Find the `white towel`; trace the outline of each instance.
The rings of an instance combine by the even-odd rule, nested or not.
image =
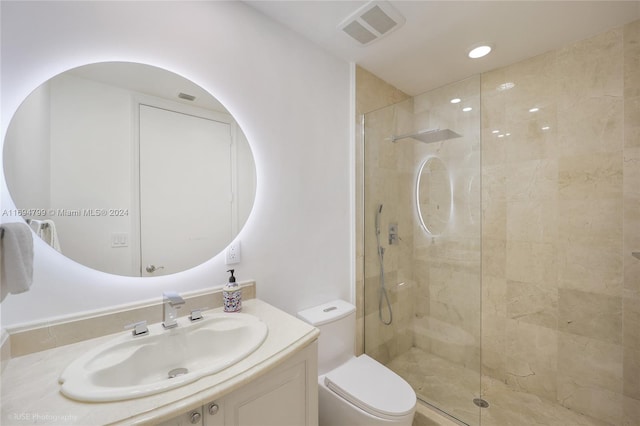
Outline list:
[[[4,300],[7,294],[18,294],[29,290],[33,279],[33,261],[34,255],[32,234],[29,226],[22,223],[6,223],[2,225],[0,245],[0,301]]]
[[[38,235],[49,245],[59,252],[61,251],[59,240],[56,228],[54,221],[46,219],[42,221]]]

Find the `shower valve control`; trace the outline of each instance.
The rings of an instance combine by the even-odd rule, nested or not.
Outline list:
[[[398,230],[398,224],[396,223],[390,223],[389,226],[389,234],[388,241],[389,245],[396,245],[399,243]]]

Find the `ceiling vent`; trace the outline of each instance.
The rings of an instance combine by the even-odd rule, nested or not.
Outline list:
[[[389,34],[402,26],[405,22],[405,18],[387,1],[372,1],[363,6],[343,21],[338,28],[343,31],[362,45],[367,45]]]

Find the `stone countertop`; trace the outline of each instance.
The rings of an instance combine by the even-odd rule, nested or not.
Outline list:
[[[318,338],[319,332],[316,328],[258,299],[243,301],[243,313],[255,315],[267,324],[269,329],[267,338],[257,350],[241,361],[215,374],[207,376],[187,385],[161,393],[131,400],[89,403],[73,400],[61,395],[57,377],[72,361],[89,350],[127,331],[84,341],[11,359],[2,374],[1,383],[1,409],[0,422],[3,426],[35,424],[63,425],[148,424],[163,421],[217,399],[248,383],[274,368],[289,357]],[[203,313],[222,312],[221,307]]]

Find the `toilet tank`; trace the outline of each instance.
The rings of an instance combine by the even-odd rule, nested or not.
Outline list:
[[[342,364],[354,356],[355,348],[355,330],[356,326],[355,313],[355,306],[343,300],[337,300],[298,312],[298,317],[316,327],[321,331],[318,341],[318,374],[322,375]]]

